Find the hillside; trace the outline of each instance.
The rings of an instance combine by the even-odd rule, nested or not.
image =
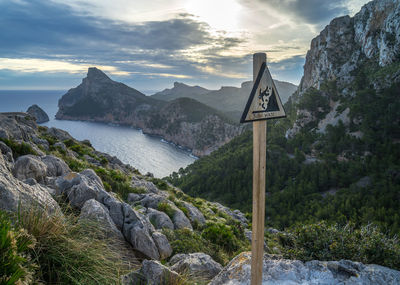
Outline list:
[[[163,180],[140,174],[136,169],[122,163],[115,157],[96,151],[88,141],[77,141],[63,130],[38,126],[34,118],[26,113],[0,113],[0,281],[6,284],[118,284],[126,285],[147,284],[209,284],[221,285],[228,283],[227,276],[248,280],[248,266],[232,266],[235,262],[248,263],[250,245],[251,235],[250,224],[245,214],[217,203],[190,196]],[[263,269],[273,271],[279,284],[299,269],[295,267],[282,269],[281,263],[307,267],[307,272],[319,276],[316,282],[329,280],[333,283],[353,278],[355,273],[360,281],[372,279],[380,284],[397,284],[400,279],[400,272],[389,268],[400,269],[400,248],[396,239],[387,236],[374,227],[368,226],[359,230],[350,225],[344,227],[314,224],[291,230],[287,234],[270,228],[265,237],[265,262],[272,265]],[[321,245],[308,242],[310,232],[320,241]],[[309,277],[296,275],[296,281],[301,282]],[[332,268],[330,277],[325,275],[327,266]],[[312,261],[313,266],[309,266],[310,259],[333,260],[329,261]],[[342,270],[351,271],[353,275],[343,276]],[[365,265],[359,261],[387,266]],[[327,251],[323,247],[327,245],[334,250]],[[335,260],[349,259],[345,262]]]
[[[399,25],[400,1],[372,1],[366,5],[352,18],[347,16],[335,19],[312,41],[304,69],[304,75],[298,90],[284,106],[289,118],[269,122],[268,127],[266,224],[281,229],[299,223],[324,221],[342,223],[352,222],[358,226],[375,223],[385,231],[398,235],[400,231],[400,168],[399,164],[400,116],[400,38]],[[252,132],[246,132],[212,154],[197,161],[186,168],[170,176],[170,181],[189,194],[196,195],[247,211],[251,211],[252,167]]]
[[[190,99],[186,100],[176,99],[169,102],[153,99],[126,85],[112,80],[98,68],[89,68],[87,76],[78,87],[70,89],[59,101],[59,109],[56,115],[56,119],[93,121],[127,125],[142,129],[144,133],[160,136],[167,140],[190,149],[197,156],[207,155],[242,132],[243,127],[234,123],[224,115],[210,107]]]
[[[186,97],[194,99],[202,103],[217,109],[222,112],[223,112],[236,121],[238,121],[250,94],[252,86],[252,82],[248,81],[242,83],[240,88],[234,87],[222,87],[218,90],[209,90],[196,86],[191,87],[181,83],[175,83],[173,88],[162,91],[151,96],[153,98],[168,101],[181,97]],[[275,80],[274,81],[280,95],[282,102],[285,103],[292,94],[296,91],[297,87],[291,83]]]

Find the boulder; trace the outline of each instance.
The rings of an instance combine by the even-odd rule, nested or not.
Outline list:
[[[36,123],[41,123],[48,122],[49,120],[49,118],[45,111],[38,106],[39,105],[34,104],[27,109],[27,113],[31,115],[36,118]]]
[[[174,226],[176,229],[180,229],[187,228],[192,230],[193,229],[189,219],[188,219],[184,213],[171,202],[172,205],[171,205],[174,210],[175,211],[173,216],[172,219]]]
[[[98,223],[100,227],[104,230],[104,236],[114,239],[121,240],[125,240],[121,232],[120,232],[111,218],[108,210],[104,205],[93,199],[90,199],[85,202],[81,210],[79,218],[80,222],[90,221],[94,221]]]
[[[192,223],[197,223],[200,225],[204,225],[206,222],[206,220],[204,216],[200,211],[200,210],[188,202],[183,201],[181,202],[188,212],[188,214],[189,218]]]
[[[208,255],[204,253],[193,253],[189,254],[178,254],[172,257],[170,261],[171,269],[181,274],[186,274],[190,276],[195,279],[209,280],[216,276],[223,268],[220,264],[216,262]]]
[[[69,139],[73,139],[73,137],[67,132],[63,130],[57,128],[51,127],[53,128],[48,128],[47,131],[48,134],[54,137],[60,141],[64,141]]]
[[[160,259],[165,259],[171,256],[173,250],[172,249],[170,245],[168,240],[165,235],[160,232],[156,231],[152,233],[152,237],[158,249],[160,257]]]
[[[47,165],[47,170],[46,175],[52,177],[56,177],[61,176],[67,174],[71,171],[67,164],[64,161],[57,157],[51,155],[47,155],[41,158],[41,159],[43,163]]]
[[[150,221],[156,229],[161,229],[165,228],[170,229],[174,229],[174,225],[170,218],[169,219],[168,215],[163,212],[150,208],[148,208],[146,214]]]
[[[52,145],[56,148],[58,148],[64,151],[67,151],[67,149],[66,145],[62,142],[57,142]]]
[[[31,155],[25,155],[19,157],[14,164],[13,173],[16,178],[20,180],[24,180],[29,178],[33,178],[40,183],[44,181],[46,176],[47,170],[47,166],[43,163],[39,157]]]
[[[123,235],[136,251],[140,252],[145,256],[154,259],[160,259],[158,249],[150,233],[155,230],[144,216],[136,211],[129,205],[120,201],[104,190],[101,180],[92,169],[88,169],[78,173],[70,173],[64,176],[57,178],[56,183],[58,192],[65,195],[68,199],[71,205],[78,208],[82,208],[85,202],[91,199],[98,201],[106,207],[112,220]]]
[[[140,179],[137,177],[133,176],[131,184],[132,184],[132,187],[138,188],[142,188],[149,192],[157,194],[161,191],[152,183],[152,182],[141,179]]]
[[[400,284],[400,271],[377,265],[365,265],[361,263],[346,260],[336,261],[315,261],[304,262],[297,260],[292,260],[282,259],[276,256],[265,254],[263,262],[263,275],[262,284],[366,284],[383,285]],[[210,285],[231,284],[236,284],[241,285],[250,284],[251,274],[251,252],[244,252],[237,256],[211,281]]]
[[[141,269],[130,273],[121,277],[122,285],[134,285],[138,284],[155,285],[183,284],[185,284],[179,274],[171,270],[157,261],[149,260],[144,260]]]
[[[21,209],[27,209],[30,207],[39,207],[44,209],[50,213],[61,213],[59,206],[49,193],[46,188],[38,184],[34,185],[29,185],[16,179],[7,168],[2,154],[0,152],[0,209],[7,211],[17,211],[20,203]]]
[[[239,222],[245,227],[247,227],[248,223],[248,221],[244,214],[241,211],[237,210],[233,210],[233,211],[227,207],[224,206],[219,203],[215,202],[214,202],[210,204],[215,207],[220,211],[231,217],[233,219]]]
[[[0,141],[0,152],[3,154],[5,161],[9,163],[10,164],[14,164],[13,153],[10,147],[7,146],[4,142]]]

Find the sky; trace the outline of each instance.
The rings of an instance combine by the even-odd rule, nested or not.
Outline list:
[[[67,90],[78,85],[86,75],[88,67],[97,66],[114,80],[122,82],[143,92],[149,94],[171,87],[176,80],[191,85],[198,85],[211,89],[218,89],[222,86],[240,86],[241,82],[252,79],[252,54],[256,52],[266,52],[268,65],[273,78],[298,84],[302,76],[305,57],[311,41],[335,17],[355,14],[368,0],[173,0],[0,0],[0,90],[17,89]]]

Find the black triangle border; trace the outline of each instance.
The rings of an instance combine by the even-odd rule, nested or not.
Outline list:
[[[285,112],[283,104],[281,103],[282,108],[285,115],[271,118],[263,118],[250,120],[246,120],[247,115],[252,103],[253,99],[255,95],[261,80],[262,76],[265,71],[266,67],[266,63],[264,61],[261,66],[255,82],[244,110],[241,117],[240,122],[241,123],[251,122],[256,121],[273,119],[282,118],[286,117],[286,112]],[[275,91],[276,87],[272,79],[272,83],[274,86]],[[277,97],[280,95],[276,94],[274,95]],[[280,98],[278,99],[276,100],[280,100]]]

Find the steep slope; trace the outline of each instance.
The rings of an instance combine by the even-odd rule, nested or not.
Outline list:
[[[195,155],[200,156],[208,154],[242,132],[242,126],[235,124],[219,112],[201,103],[189,100],[176,99],[170,102],[153,99],[126,85],[112,80],[105,74],[97,68],[89,68],[87,76],[79,86],[68,91],[59,101],[59,109],[56,115],[56,119],[81,120],[103,122],[128,125],[143,129],[145,133],[161,136],[167,140],[192,150]]]
[[[306,61],[302,83],[297,91],[284,106],[289,117],[268,124],[267,180],[267,225],[282,228],[301,222],[327,220],[331,222],[345,223],[349,221],[359,224],[376,223],[386,231],[396,234],[400,233],[400,195],[399,149],[400,133],[400,39],[398,26],[400,1],[371,1],[354,18],[344,17],[333,20],[312,43]],[[183,170],[170,176],[170,180],[186,192],[231,205],[247,211],[251,210],[252,160],[252,132],[246,132],[208,157],[202,158]],[[349,40],[352,36],[360,38],[356,27],[363,27],[367,40],[359,42]],[[351,52],[358,56],[351,62],[348,57]],[[355,33],[347,39],[348,31]],[[391,31],[394,37],[385,36]],[[351,70],[342,71],[351,65]]]
[[[240,88],[234,87],[224,86],[217,90],[212,91],[196,86],[192,87],[179,83],[180,84],[175,83],[173,88],[162,91],[151,96],[153,98],[161,99],[167,101],[181,97],[186,97],[194,99],[202,103],[219,110],[227,114],[231,117],[238,121],[238,120],[245,105],[252,88],[252,82],[248,81],[242,83]],[[296,91],[297,87],[296,85],[286,82],[274,80],[275,83],[283,103],[285,103],[292,94]]]

